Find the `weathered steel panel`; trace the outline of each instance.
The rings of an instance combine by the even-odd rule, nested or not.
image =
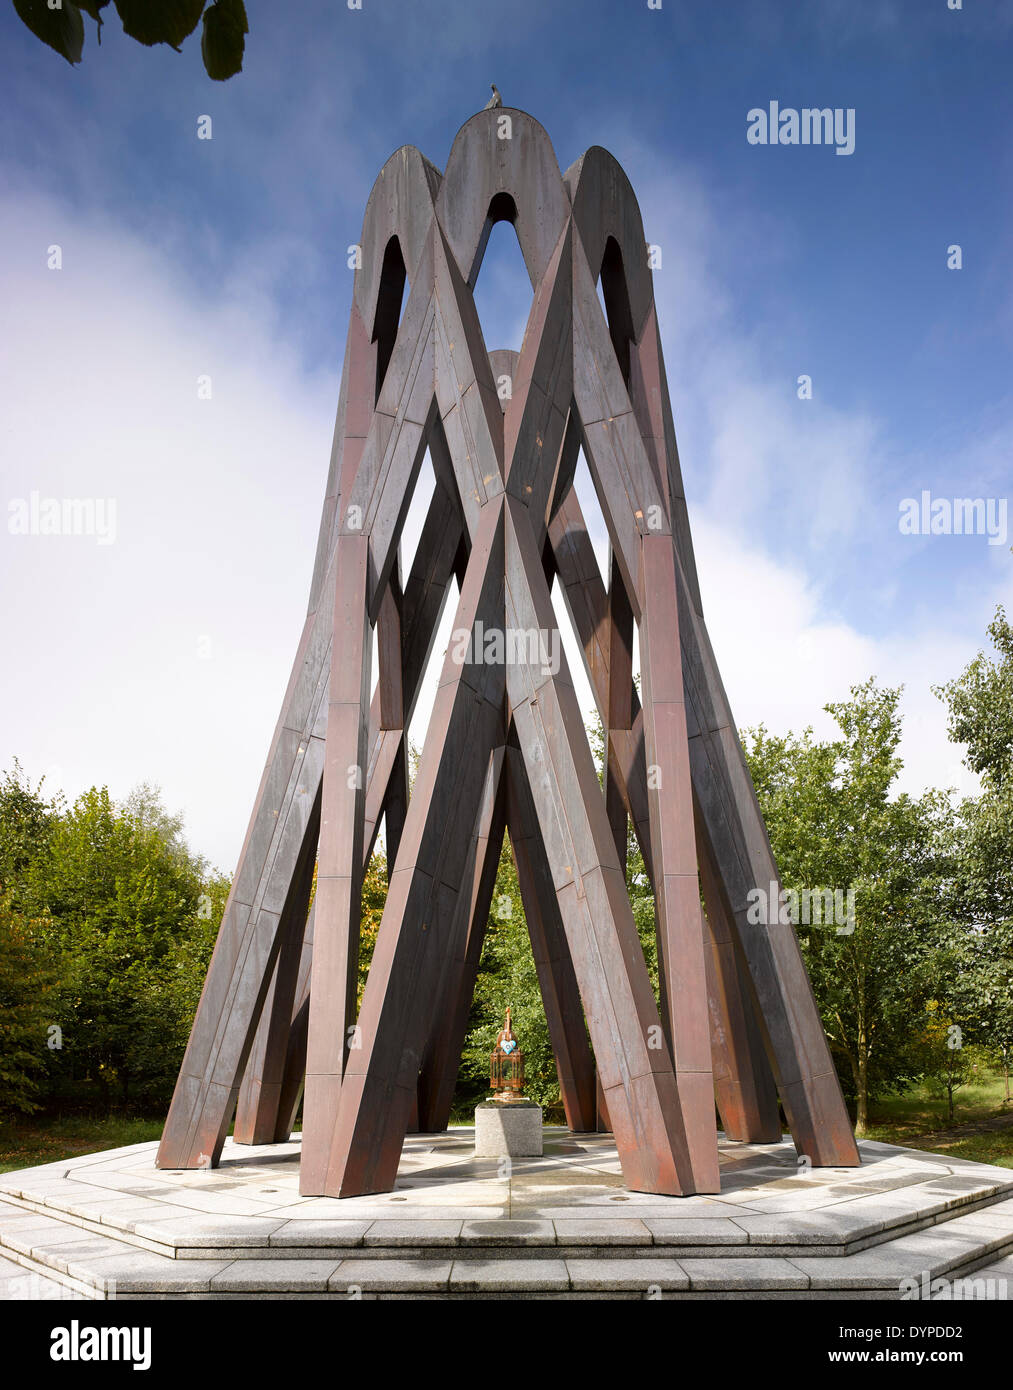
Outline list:
[[[406,1127],[447,1113],[506,820],[571,1124],[612,1123],[628,1185],[668,1194],[717,1190],[714,1085],[729,1134],[768,1138],[776,1127],[775,1081],[797,1144],[817,1164],[857,1163],[857,1151],[793,929],[745,921],[747,891],[778,876],[703,620],[640,211],[625,174],[607,151],[591,149],[562,178],[545,131],[522,111],[480,112],[458,134],[444,176],[409,146],[384,165],[367,206],[308,615],[157,1159],[163,1167],[215,1163],[246,1071],[239,1134],[257,1140],[289,1133],[306,1067],[302,1191],[342,1196],[390,1189]],[[514,220],[535,293],[521,353],[488,353],[471,293],[493,220]],[[467,655],[448,647],[415,786],[409,800],[404,736],[453,572],[461,588],[454,633],[473,637]],[[557,573],[580,638],[606,732],[603,796],[565,660],[546,660],[545,644],[558,636],[548,588]],[[391,869],[388,899],[358,1020],[354,1019],[360,883],[381,814],[386,814]],[[628,812],[656,893],[664,1027],[648,977],[624,882]],[[582,440],[614,555],[607,595],[570,485]],[[398,548],[411,495],[427,446],[438,482],[412,571],[401,593]],[[640,623],[643,703],[632,688],[632,621]],[[305,921],[318,813],[320,817],[318,898]],[[503,655],[486,659],[478,634],[499,628]],[[372,626],[376,625],[381,681],[369,697]],[[411,289],[399,324],[396,297],[406,275]],[[701,913],[698,856],[708,917]],[[600,273],[607,317],[594,287]]]

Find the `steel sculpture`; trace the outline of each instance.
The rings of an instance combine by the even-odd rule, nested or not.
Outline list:
[[[719,1190],[715,1103],[730,1139],[776,1142],[779,1098],[798,1149],[816,1165],[856,1165],[857,1149],[793,927],[747,922],[748,892],[779,877],[704,624],[640,210],[623,169],[597,146],[561,175],[546,132],[524,111],[494,107],[464,124],[442,174],[413,147],[400,148],[381,170],[366,208],[309,611],[156,1161],[163,1168],[215,1165],[234,1113],[237,1141],[266,1144],[289,1137],[305,1077],[300,1191],[339,1197],[392,1190],[405,1132],[446,1127],[503,837],[508,828],[569,1126],[588,1131],[608,1116],[629,1188],[676,1195]],[[512,221],[535,293],[521,352],[487,351],[472,294],[492,225]],[[566,660],[548,662],[530,634],[559,641],[549,586],[556,579],[566,600],[605,730],[607,762],[602,793]],[[448,647],[411,797],[405,736],[452,579],[460,586],[452,644]],[[662,1008],[658,1011],[624,885],[629,815],[655,891]],[[355,1014],[361,883],[382,817],[389,865],[388,896],[359,1013]],[[609,584],[603,582],[572,483],[582,448],[612,544]],[[427,449],[437,481],[410,572],[402,574],[399,538]],[[639,636],[641,689],[631,679],[635,625]],[[489,659],[488,634],[500,633],[501,659]],[[380,679],[370,690],[374,640]]]

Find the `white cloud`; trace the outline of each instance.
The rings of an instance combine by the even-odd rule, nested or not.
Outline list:
[[[974,794],[979,782],[961,763],[962,749],[947,741],[945,705],[932,694],[932,687],[954,678],[982,643],[977,634],[915,627],[881,637],[864,633],[828,613],[817,588],[800,564],[774,558],[721,520],[698,508],[691,516],[705,619],[734,718],[740,729],[764,724],[774,734],[811,728],[819,739],[837,738],[840,731],[824,705],[848,700],[851,687],[873,676],[882,686],[904,686],[901,707],[903,735],[899,753],[905,763],[896,788],[918,796],[928,787],[952,787],[962,794]],[[586,716],[593,716],[594,703],[578,650],[566,625],[563,629],[565,651]],[[606,565],[607,533],[585,489],[580,496],[600,565]]]
[[[823,705],[848,699],[850,688],[873,675],[881,685],[905,687],[901,705],[905,732],[899,752],[905,763],[897,788],[918,796],[926,787],[954,786],[966,795],[976,790],[978,780],[961,765],[961,750],[946,739],[946,706],[933,695],[930,687],[956,677],[981,642],[963,632],[912,628],[880,637],[870,636],[828,614],[806,571],[735,540],[726,525],[699,515],[693,522],[705,617],[733,712],[740,728],[764,723],[773,732],[800,731],[811,725],[819,738],[835,738],[840,732]]]
[[[836,737],[837,727],[822,706],[848,698],[850,688],[874,675],[881,684],[904,687],[901,789],[918,794],[928,785],[974,792],[978,780],[961,765],[962,750],[946,739],[946,708],[930,687],[952,679],[986,642],[985,627],[999,601],[1013,600],[1013,585],[1006,551],[981,544],[980,565],[956,585],[949,605],[921,601],[897,560],[885,572],[881,553],[871,583],[865,568],[883,530],[896,532],[896,499],[884,496],[886,423],[826,400],[800,401],[769,345],[777,341],[775,324],[742,325],[716,267],[724,233],[694,172],[660,167],[642,147],[638,157],[647,172],[640,193],[649,240],[664,239],[664,266],[653,279],[693,529],[705,616],[738,727],[764,723],[775,733],[812,726],[818,737]],[[952,477],[998,478],[996,460],[1009,455],[1002,432],[951,444],[946,460]],[[867,596],[868,626],[841,614],[861,596]],[[600,517],[591,530],[603,566],[608,542]],[[581,500],[589,522],[597,512],[586,491]],[[582,705],[591,711],[590,689],[581,677]],[[879,597],[898,618],[884,624]],[[940,565],[947,566],[956,552],[940,552]]]
[[[118,541],[104,548],[88,537],[0,536],[0,570],[8,599],[0,623],[8,676],[0,692],[1,764],[17,756],[34,776],[49,769],[71,795],[102,781],[120,798],[141,779],[162,783],[169,807],[184,809],[190,842],[230,872],[241,844],[303,620],[338,389],[336,368],[307,376],[297,353],[279,339],[273,305],[277,264],[252,285],[238,272],[218,295],[201,298],[167,252],[49,198],[0,203],[0,233],[9,252],[0,277],[6,324],[0,351],[7,401],[0,439],[0,500],[42,495],[117,499]],[[708,254],[714,226],[702,191],[672,182],[652,196],[653,223],[678,226],[682,240],[656,282],[708,624],[738,724],[832,732],[821,707],[870,675],[906,687],[905,787],[971,783],[945,736],[945,712],[928,687],[953,676],[984,642],[984,623],[1011,582],[994,546],[946,622],[927,611],[886,633],[843,621],[833,600],[849,583],[845,561],[828,577],[824,546],[788,544],[778,514],[817,532],[849,526],[875,480],[879,422],[826,405],[800,417],[793,394],[772,380],[761,337],[744,334]],[[64,270],[45,269],[46,247],[63,246]],[[212,377],[213,400],[197,400],[197,376]],[[343,325],[335,313],[333,364],[340,362]],[[442,651],[453,617],[448,613],[436,651]]]
[[[50,770],[72,796],[96,782],[121,798],[142,778],[161,783],[169,806],[184,808],[191,843],[230,872],[242,840],[303,620],[339,384],[333,370],[307,378],[264,322],[237,297],[201,300],[171,260],[99,218],[88,219],[49,199],[0,203],[0,234],[8,251],[0,282],[5,311],[0,363],[7,396],[0,453],[5,524],[9,501],[37,491],[43,496],[116,499],[117,540],[105,548],[86,536],[18,536],[0,530],[0,562],[6,595],[0,630],[8,674],[0,695],[3,766],[17,755],[32,775]],[[46,269],[46,247],[62,244],[63,270]],[[198,400],[197,377],[211,376],[212,400]]]

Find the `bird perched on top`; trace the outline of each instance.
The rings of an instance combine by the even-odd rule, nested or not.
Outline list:
[[[497,108],[502,106],[502,99],[499,91],[495,84],[490,84],[493,94],[492,98],[488,101],[484,109],[488,110]]]

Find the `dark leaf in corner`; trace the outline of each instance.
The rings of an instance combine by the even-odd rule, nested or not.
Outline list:
[[[163,42],[177,49],[185,38],[195,29],[204,8],[205,0],[115,0],[116,8],[122,21],[124,33],[147,46]]]
[[[241,71],[245,44],[244,36],[248,31],[247,17],[243,0],[218,0],[204,12],[201,47],[205,70],[213,80],[224,81]]]
[[[13,0],[15,10],[27,27],[40,39],[72,64],[80,62],[84,43],[84,25],[79,8],[68,0],[58,9],[50,9],[45,0]]]

